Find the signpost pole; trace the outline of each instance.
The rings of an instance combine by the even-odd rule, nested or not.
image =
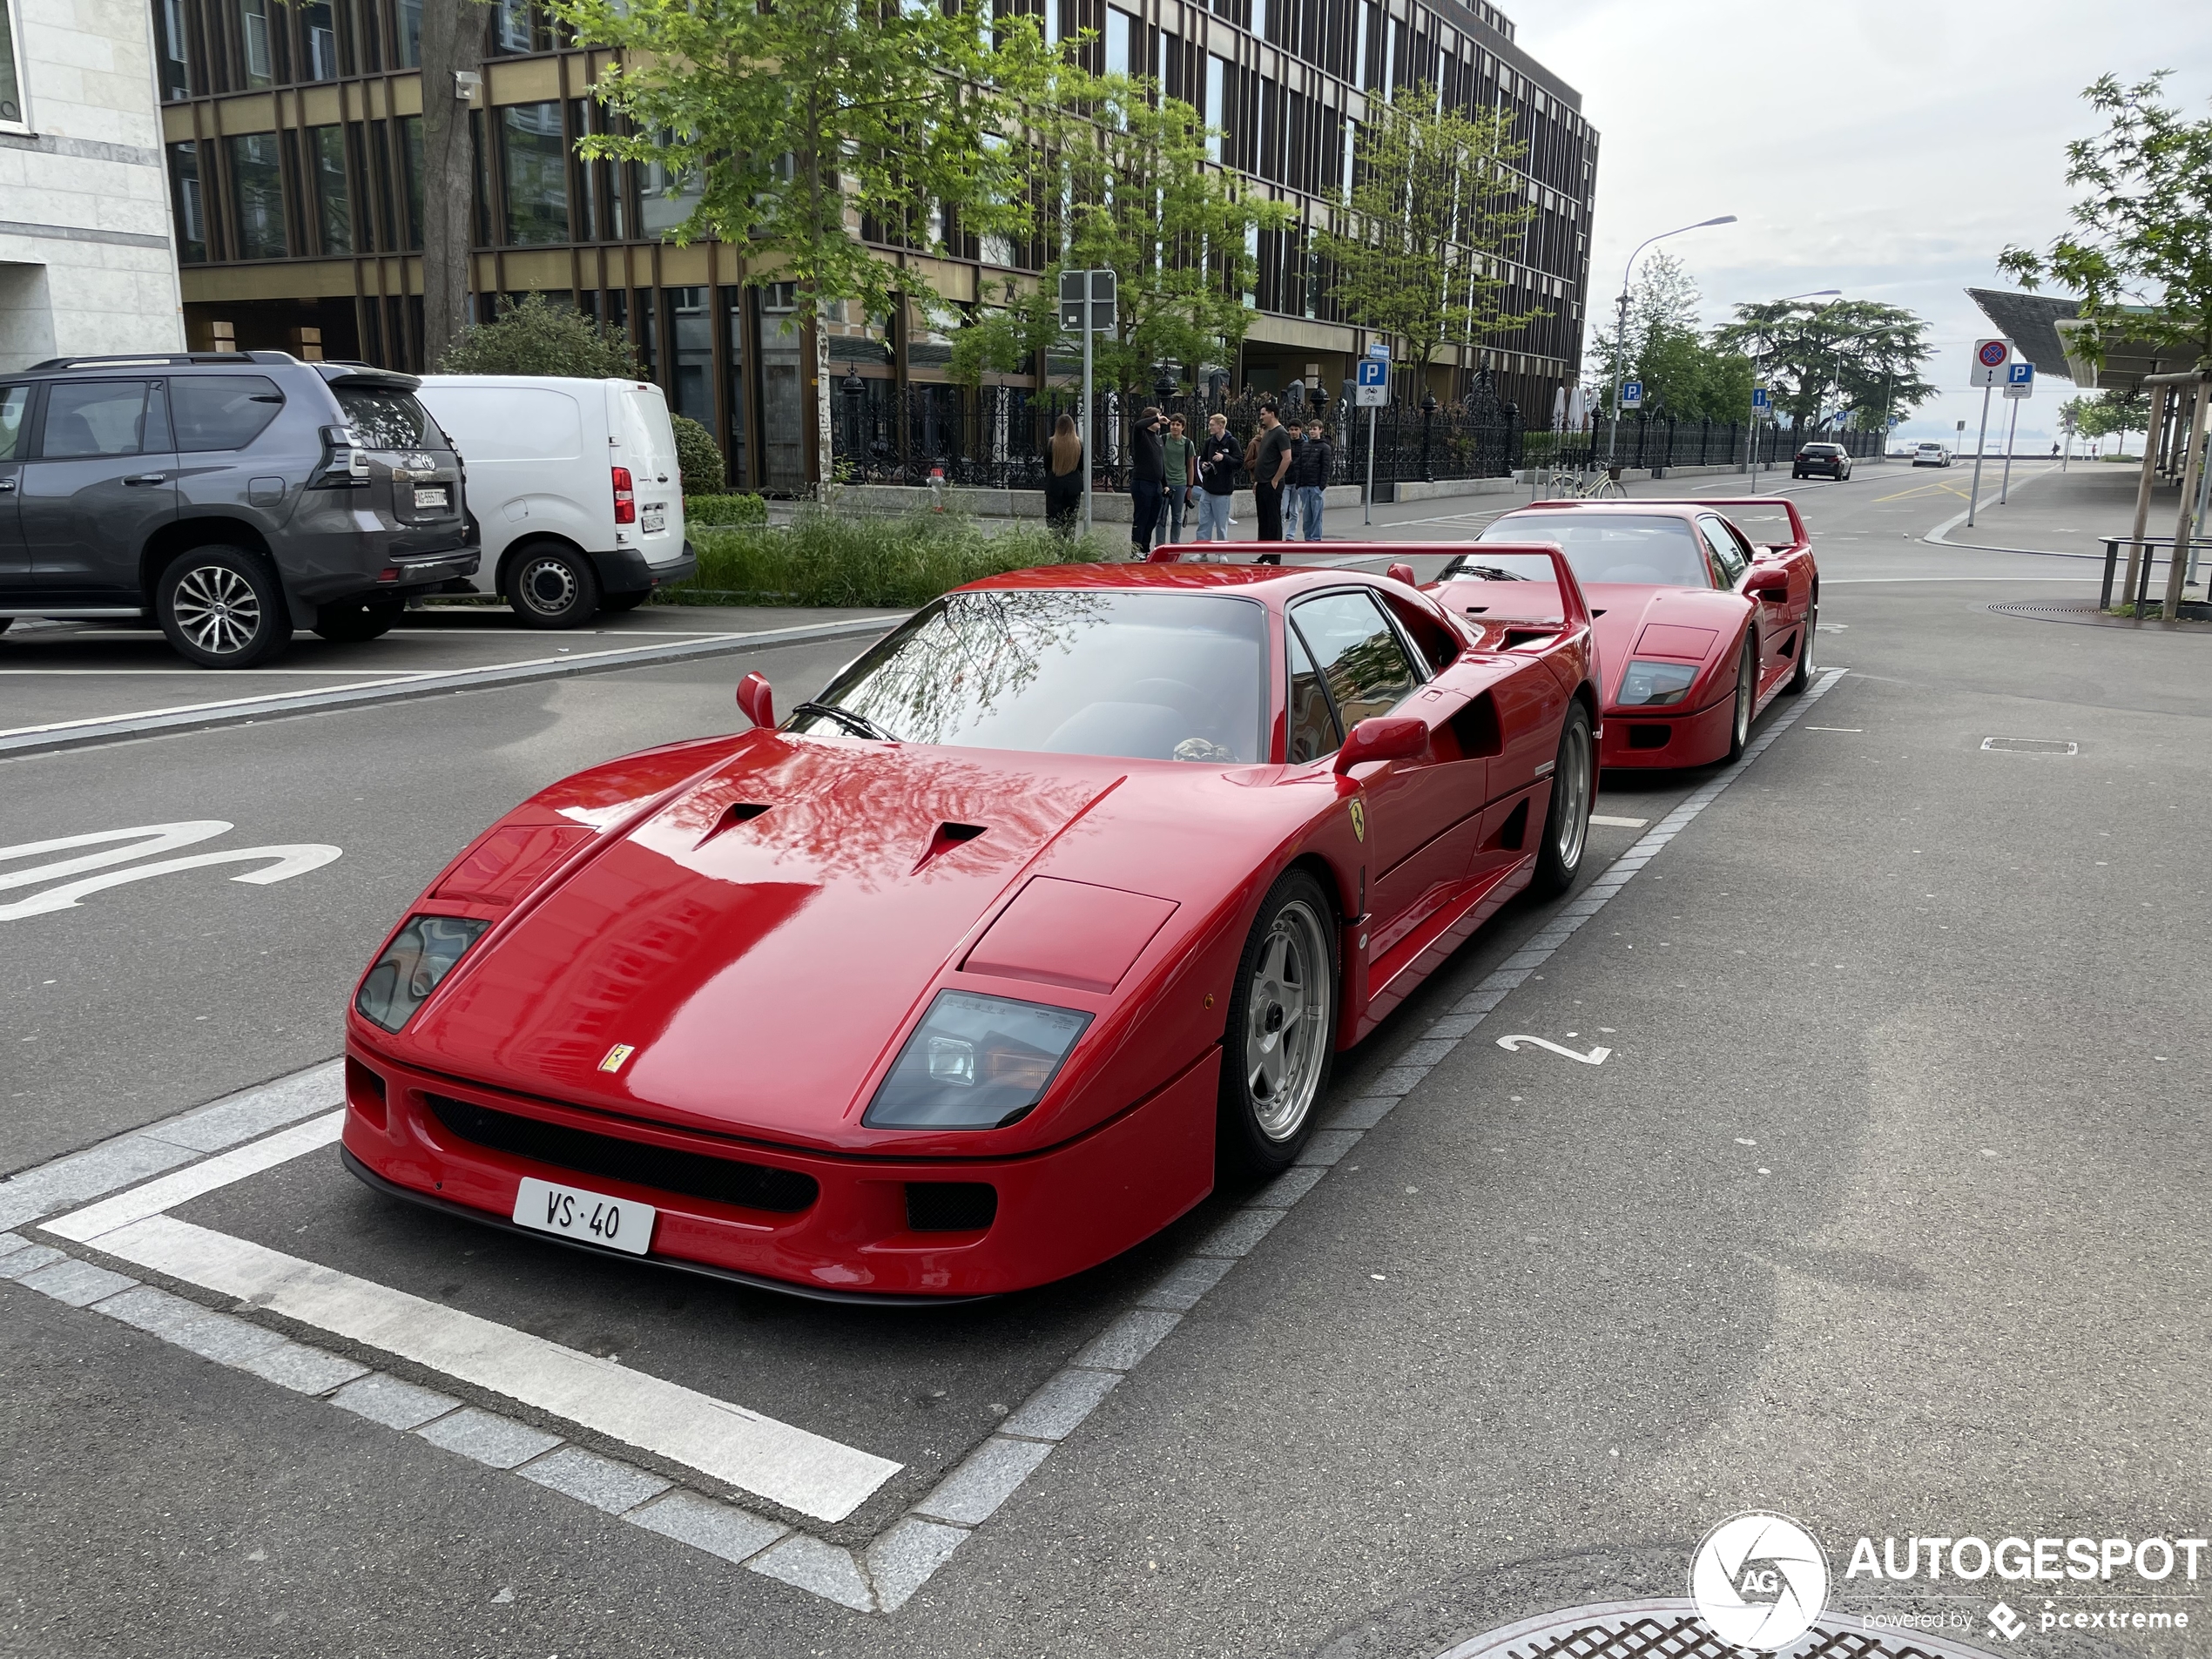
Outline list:
[[[1369,408],[1366,464],[1366,480],[1363,502],[1363,523],[1371,525],[1374,479],[1375,447],[1377,430],[1377,411],[1372,404]]]
[[[1095,468],[1090,445],[1094,435],[1092,310],[1089,290],[1089,278],[1085,273],[1082,326],[1082,413],[1081,428],[1083,471],[1082,486],[1082,516],[1084,534],[1088,539],[1093,529],[1093,478]]]
[[[2000,505],[2005,504],[2008,496],[2010,469],[2012,462],[2019,408],[2019,399],[2011,399],[2012,406],[2006,442],[2006,455],[2001,475]]]
[[[1990,400],[1993,388],[1985,385],[1985,396],[1973,480],[1970,490],[1970,503],[1966,523],[1968,529],[1974,526],[1978,507],[1979,486],[1982,466],[1983,451],[1986,448]]]

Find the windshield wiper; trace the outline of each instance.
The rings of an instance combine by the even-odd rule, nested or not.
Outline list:
[[[800,702],[792,711],[795,714],[816,714],[826,717],[854,734],[870,739],[894,744],[899,740],[864,716],[830,703],[814,700]]]
[[[1449,574],[1453,576],[1491,581],[1524,581],[1531,579],[1499,566],[1474,564],[1455,567]]]

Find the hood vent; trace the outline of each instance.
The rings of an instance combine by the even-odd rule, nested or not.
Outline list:
[[[927,846],[914,867],[913,873],[916,873],[952,848],[974,840],[986,833],[987,826],[969,824],[945,821],[939,824]]]
[[[725,809],[714,825],[697,845],[703,846],[728,830],[765,813],[770,808],[769,805],[747,802],[733,802]]]

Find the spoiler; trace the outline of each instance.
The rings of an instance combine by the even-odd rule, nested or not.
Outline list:
[[[1582,589],[1563,550],[1555,543],[1534,541],[1525,543],[1487,543],[1460,545],[1471,555],[1478,547],[1480,555],[1506,555],[1547,557],[1552,563],[1554,572],[1554,582],[1561,596],[1563,630],[1570,631],[1578,626],[1588,630],[1594,622]],[[1423,590],[1431,592],[1446,584],[1445,580],[1424,585]],[[1484,581],[1484,577],[1449,577],[1447,581]]]

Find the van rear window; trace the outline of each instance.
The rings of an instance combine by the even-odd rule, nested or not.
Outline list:
[[[443,434],[420,401],[411,393],[384,388],[335,386],[332,389],[349,422],[369,448],[385,449],[448,446]]]

